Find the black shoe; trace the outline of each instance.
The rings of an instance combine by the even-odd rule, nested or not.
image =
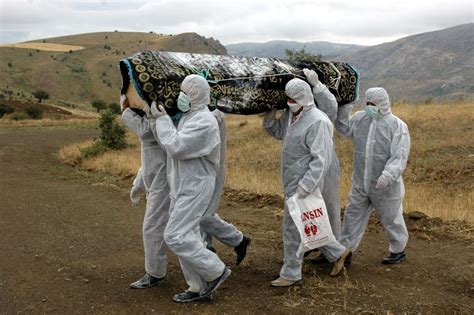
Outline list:
[[[247,248],[250,244],[251,243],[251,239],[249,237],[245,236],[243,236],[243,240],[241,242],[238,246],[234,247],[234,251],[235,251],[237,255],[236,260],[236,264],[238,265],[243,261],[246,256],[247,252]]]
[[[403,252],[397,253],[390,253],[390,255],[389,256],[384,258],[382,262],[382,264],[397,264],[401,262],[406,260],[406,255],[403,250]]]
[[[207,283],[207,287],[204,291],[200,296],[204,298],[208,298],[212,296],[212,293],[216,291],[219,286],[230,276],[231,272],[230,268],[225,267],[223,272],[219,277],[212,281]]]
[[[328,264],[330,263],[325,256],[321,254],[317,257],[310,259],[310,262],[314,264]]]
[[[201,301],[208,301],[212,300],[212,294],[209,294],[211,295],[205,297],[196,292],[184,291],[186,292],[179,293],[175,295],[174,294],[173,300],[174,302],[181,303],[196,301],[200,300]]]
[[[145,273],[140,279],[130,284],[130,287],[136,289],[143,289],[150,288],[155,286],[165,278],[158,278],[154,277],[147,273]]]
[[[349,267],[351,265],[352,261],[352,252],[350,252],[350,253],[346,258],[344,264],[345,267]]]

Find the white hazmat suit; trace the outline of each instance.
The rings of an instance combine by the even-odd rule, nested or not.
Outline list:
[[[349,117],[353,106],[347,105],[339,107],[336,129],[343,135],[352,139],[353,143],[353,164],[352,185],[349,197],[349,205],[345,212],[341,242],[350,248],[353,252],[357,249],[365,231],[371,214],[374,208],[379,219],[383,225],[389,242],[389,253],[403,253],[408,240],[408,233],[403,217],[403,207],[402,203],[405,191],[402,175],[406,167],[410,148],[410,138],[407,126],[403,121],[391,113],[388,93],[382,88],[369,88],[365,94],[365,99],[367,103],[377,106],[379,113],[375,118],[371,118],[366,112],[360,111]]]
[[[281,175],[284,187],[285,199],[291,198],[299,189],[311,194],[317,187],[323,192],[325,175],[328,171],[333,159],[333,127],[331,122],[325,114],[315,107],[313,96],[310,86],[305,82],[299,79],[293,79],[287,83],[285,90],[286,95],[304,107],[296,118],[290,111],[286,110],[280,118],[264,119],[263,126],[273,137],[283,140],[281,159]],[[303,259],[303,253],[296,255],[301,241],[299,233],[285,203],[283,227],[284,257],[284,263],[279,276],[285,280],[296,281],[301,280],[302,276],[301,272]],[[346,248],[337,242],[319,249],[330,262],[335,262],[346,253]]]
[[[224,264],[217,255],[205,247],[200,234],[200,220],[208,208],[215,190],[216,178],[219,169],[220,153],[220,141],[218,124],[214,116],[207,108],[210,100],[210,87],[205,79],[197,75],[189,75],[182,82],[181,89],[189,98],[191,106],[189,111],[183,114],[176,128],[169,115],[163,115],[156,120],[156,128],[159,140],[172,159],[171,173],[169,178],[172,193],[171,198],[170,217],[165,230],[165,240],[167,245],[178,257],[186,280],[189,286],[188,292],[202,292],[206,290],[207,283],[213,281],[223,275],[226,269]]]
[[[325,174],[324,181],[324,186],[321,193],[325,201],[331,226],[333,233],[337,240],[340,240],[341,234],[341,213],[339,189],[339,176],[340,172],[339,161],[334,145],[334,149],[332,157],[333,158],[328,170]],[[335,97],[324,84],[320,82],[316,73],[312,70],[304,69],[304,72],[309,82],[312,86],[312,91],[317,108],[327,115],[331,122],[335,123],[337,115],[337,109],[338,105]]]
[[[243,234],[233,225],[221,219],[216,212],[219,208],[222,194],[224,189],[226,169],[226,123],[224,113],[216,109],[212,112],[218,123],[220,138],[220,159],[219,168],[216,179],[216,183],[213,195],[207,211],[205,213],[201,220],[201,228],[204,240],[207,246],[212,246],[212,238],[214,237],[226,245],[232,247],[238,246],[243,241]]]
[[[141,144],[141,167],[133,186],[143,187],[147,193],[146,209],[143,224],[143,238],[145,257],[145,268],[147,273],[156,278],[163,278],[166,274],[167,262],[167,258],[165,250],[164,231],[168,220],[169,214],[170,199],[169,194],[170,192],[167,179],[167,156],[166,152],[159,144],[156,140],[152,131],[154,127],[153,121],[145,117],[141,117],[132,110],[128,108],[122,112],[122,122],[135,134],[139,137]]]

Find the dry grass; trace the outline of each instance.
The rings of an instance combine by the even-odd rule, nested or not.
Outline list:
[[[83,161],[83,159],[81,155],[81,150],[92,145],[93,141],[94,140],[89,140],[87,141],[81,142],[76,144],[65,146],[64,146],[59,150],[58,155],[59,159],[63,162],[67,164],[75,166],[80,165]]]
[[[77,117],[73,118],[65,117],[55,119],[51,118],[35,119],[27,119],[15,120],[6,118],[0,119],[0,128],[6,128],[29,127],[45,127],[68,126],[81,126],[97,124],[97,120],[86,117]]]
[[[61,44],[45,43],[15,43],[17,44],[13,44],[1,45],[0,47],[11,47],[15,48],[32,49],[46,51],[62,52],[75,51],[84,49],[84,47],[82,46],[68,45]]]
[[[109,151],[99,156],[86,159],[82,157],[81,150],[92,145],[93,141],[91,140],[70,145],[64,146],[59,150],[58,155],[59,159],[65,163],[76,166],[79,165],[89,170],[97,172],[106,172],[112,175],[124,178],[134,176],[137,172],[140,166],[140,158],[139,143],[136,137],[129,134],[128,143],[130,144],[126,149],[119,151]]]
[[[140,154],[136,147],[130,147],[126,149],[121,151],[109,151],[104,154],[100,156],[85,160],[82,164],[86,169],[97,171],[110,173],[110,174],[124,178],[134,176],[137,172],[140,166]]]
[[[474,186],[474,128],[472,123],[474,119],[474,103],[451,103],[426,105],[398,104],[394,106],[393,112],[403,119],[409,126],[412,142],[409,164],[404,177],[406,185],[405,212],[420,211],[434,217],[445,219],[457,219],[474,222],[473,204]],[[227,145],[227,161],[228,165],[226,187],[265,194],[282,195],[282,188],[279,176],[279,158],[281,147],[281,142],[270,137],[261,126],[262,118],[258,116],[227,115],[228,132]],[[114,152],[83,163],[88,169],[106,171],[119,176],[129,176],[134,175],[139,166],[139,151],[136,140],[132,140],[136,143],[133,147],[121,152]],[[350,179],[352,171],[352,142],[336,135],[337,151],[340,159],[341,167],[340,189],[342,205],[346,205],[351,183]]]

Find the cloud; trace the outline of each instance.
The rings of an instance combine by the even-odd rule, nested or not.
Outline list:
[[[377,1],[373,0],[346,1],[338,0],[297,0],[291,1],[275,0],[271,1],[259,0],[222,1],[208,0],[199,1],[189,0],[70,0],[0,0],[1,30],[0,42],[20,41],[78,33],[116,30],[167,33],[175,34],[192,31],[208,37],[218,38],[223,44],[245,41],[267,41],[277,39],[304,41],[324,40],[328,41],[361,44],[375,44],[413,34],[440,29],[460,24],[474,22],[473,13],[473,5],[470,0],[459,0],[454,3],[449,0],[414,1],[402,0]]]

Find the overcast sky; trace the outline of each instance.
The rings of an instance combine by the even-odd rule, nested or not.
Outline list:
[[[405,36],[444,28],[461,24],[474,22],[474,0],[285,0],[207,0],[203,1],[181,0],[0,0],[0,43],[10,43],[73,34],[103,31],[134,31],[173,34],[185,32],[196,32],[207,37],[213,37],[225,44],[240,42],[262,42],[278,39],[302,41],[326,41],[367,45],[372,45],[394,40]]]

